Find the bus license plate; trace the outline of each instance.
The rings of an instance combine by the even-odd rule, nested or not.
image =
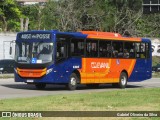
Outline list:
[[[27,80],[27,82],[35,82],[32,80]]]

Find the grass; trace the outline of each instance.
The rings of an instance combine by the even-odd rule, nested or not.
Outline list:
[[[160,56],[153,56],[152,59],[152,66],[157,66],[155,65],[160,64]],[[155,72],[157,73],[153,73],[152,76],[152,77],[156,78],[160,78],[160,72]]]
[[[0,79],[13,78],[14,76],[14,74],[0,74]]]
[[[50,96],[52,95],[46,96],[37,97],[29,98],[5,99],[0,100],[0,111],[160,111],[160,88],[142,88],[138,89],[134,89],[126,90],[126,89],[110,91],[102,92],[93,92],[78,94],[58,95]],[[76,120],[74,119],[81,120],[106,120],[106,118],[104,117],[97,117],[93,118],[89,117],[79,118],[81,117],[74,118],[70,117],[66,118],[57,117],[53,119],[60,120]],[[112,117],[108,119],[113,119],[124,120],[123,116],[118,118],[116,117]],[[25,120],[39,120],[39,118],[22,118]],[[156,119],[158,120],[158,118],[140,118],[141,120],[151,119],[155,120]],[[139,119],[139,118],[125,118],[126,120],[131,119],[135,120]],[[53,118],[41,118],[47,120]],[[17,120],[17,118],[14,119]]]
[[[78,110],[87,111],[85,110],[107,111],[126,110],[124,111],[133,110],[137,110],[141,111],[146,110],[160,111],[160,88],[140,88],[142,89],[126,90],[120,90],[103,92],[79,94],[61,95],[47,96],[28,98],[8,99],[6,99],[0,100],[0,111],[19,111],[17,110],[24,111],[57,111],[74,110],[72,111]]]
[[[152,72],[152,77],[155,78],[160,78],[160,72],[154,72],[153,74]]]
[[[152,66],[157,66],[155,65],[160,64],[160,56],[153,56],[152,59]]]

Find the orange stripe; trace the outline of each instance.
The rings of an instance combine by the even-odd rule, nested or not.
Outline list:
[[[109,78],[105,79],[107,78],[103,79],[96,79],[99,81],[94,81],[94,79],[88,78],[90,79],[86,79],[88,80],[82,83],[84,84],[93,83],[115,83],[119,81],[119,78]]]
[[[131,74],[135,65],[136,60],[132,60],[131,64],[128,70],[128,76],[129,78]]]
[[[123,37],[118,33],[109,32],[105,32],[91,31],[80,31],[84,34],[93,35],[101,36],[99,35],[107,36],[109,36],[112,37],[110,36],[115,37]]]
[[[31,78],[37,78],[41,77],[46,74],[46,70],[48,70],[46,68],[42,69],[21,69],[17,68],[17,72],[20,76],[26,78],[24,77]]]
[[[130,38],[118,37],[119,38],[105,36],[98,36],[92,35],[88,35],[87,38],[99,39],[104,40],[116,40],[127,41],[140,42],[142,40],[139,38]]]
[[[82,58],[82,68],[83,69],[79,70],[81,75],[81,83],[104,83],[119,82],[119,78],[122,71],[122,70],[126,70],[128,74],[128,76],[129,78],[134,68],[136,61],[135,59],[116,59],[108,58],[110,59],[104,58]],[[91,66],[93,65],[92,62],[96,63],[94,65],[99,62],[100,63],[108,63],[108,67],[106,68],[98,66],[98,68],[95,66]],[[117,60],[119,60],[119,64],[118,65]]]
[[[141,38],[126,37],[122,37],[119,33],[105,32],[91,31],[81,31],[81,33],[89,35],[86,37],[89,38],[97,39],[108,40],[116,40],[129,41],[133,41],[140,42],[141,40]]]

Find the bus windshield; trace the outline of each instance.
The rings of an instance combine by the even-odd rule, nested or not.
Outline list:
[[[50,43],[46,42],[17,42],[16,45],[16,51],[15,58],[16,62],[20,63],[35,64],[41,64],[51,62],[53,61],[53,44],[51,41]]]

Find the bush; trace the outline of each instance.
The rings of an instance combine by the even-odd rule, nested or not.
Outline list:
[[[152,56],[152,66],[157,66],[155,65],[160,64],[160,56]]]
[[[20,31],[20,22],[19,21],[17,22],[18,21],[11,19],[13,20],[9,20],[8,23],[8,31],[11,31],[16,32]]]

